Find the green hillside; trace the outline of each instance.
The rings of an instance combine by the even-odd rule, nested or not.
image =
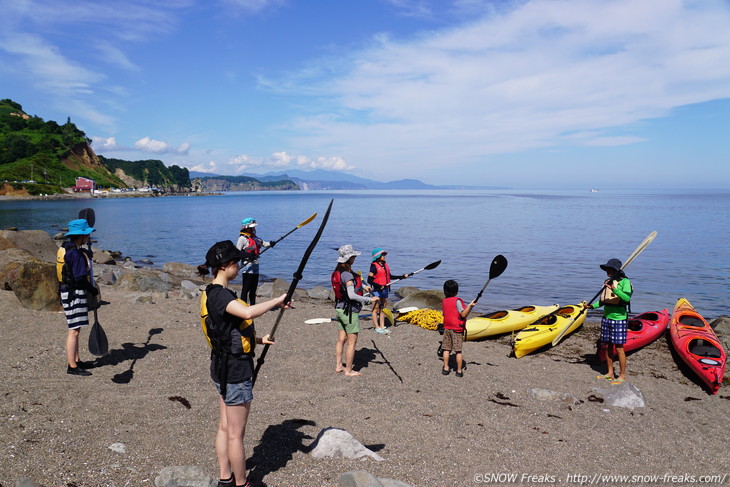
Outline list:
[[[68,118],[63,126],[54,121],[45,121],[37,116],[30,116],[24,112],[21,105],[9,99],[1,99],[0,104],[0,184],[4,183],[16,190],[25,190],[30,194],[53,193],[63,192],[63,188],[75,186],[76,177],[84,177],[94,179],[100,187],[127,187],[124,183],[99,163],[92,151],[85,133],[77,128]]]
[[[154,186],[160,188],[166,188],[174,186],[181,188],[190,188],[190,179],[188,169],[173,165],[166,167],[162,161],[158,160],[151,160],[129,161],[98,156],[100,161],[113,173],[117,169],[121,169],[128,176],[149,186]]]

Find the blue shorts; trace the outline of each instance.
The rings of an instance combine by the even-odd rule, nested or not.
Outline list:
[[[383,288],[379,290],[372,289],[372,295],[378,297],[382,299],[387,299],[389,295],[389,290],[388,286]]]
[[[606,318],[602,318],[601,325],[600,341],[607,343],[618,345],[622,345],[626,343],[628,326],[628,320],[610,320]]]
[[[245,404],[251,402],[253,398],[252,388],[253,384],[250,379],[241,383],[228,383],[226,389],[226,396],[224,399],[224,403],[228,406],[235,406]],[[220,383],[215,383],[217,391],[220,395]]]

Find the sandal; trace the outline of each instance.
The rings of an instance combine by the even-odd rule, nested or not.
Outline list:
[[[613,376],[604,375],[602,374],[603,375],[599,375],[595,378],[600,379],[613,380]]]
[[[612,382],[613,385],[617,385],[622,384],[625,380],[626,379],[615,378],[617,379],[613,379]]]

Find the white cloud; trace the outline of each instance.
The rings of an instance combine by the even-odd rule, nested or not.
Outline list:
[[[335,152],[352,162],[379,161],[380,165],[395,164],[415,168],[443,166],[455,160],[476,161],[490,155],[569,145],[611,145],[633,143],[641,140],[631,132],[637,121],[664,116],[680,106],[730,97],[730,17],[727,5],[717,1],[669,0],[535,0],[515,3],[512,10],[496,11],[461,26],[430,32],[405,42],[378,35],[373,46],[346,59],[333,60],[328,70],[308,66],[307,73],[328,72],[329,79],[303,79],[302,91],[308,92],[314,82],[329,90],[330,111],[294,121],[293,126],[304,134],[294,141],[299,152]],[[569,136],[578,131],[593,132],[595,139],[576,139]],[[331,75],[338,65],[343,66],[338,75]]]
[[[206,164],[200,164],[193,166],[189,168],[190,171],[194,171],[208,173],[212,173],[216,172],[217,164],[215,161],[210,161]]]
[[[221,2],[235,8],[244,10],[251,13],[257,13],[269,8],[273,8],[282,5],[284,0],[221,0]]]
[[[235,173],[240,173],[253,168],[261,170],[262,169],[277,170],[289,168],[308,169],[325,169],[337,171],[350,171],[356,167],[347,163],[342,157],[338,156],[325,157],[321,156],[313,158],[302,155],[290,155],[283,151],[274,153],[268,158],[257,158],[246,155],[240,155],[232,158],[228,161],[228,165],[233,167]]]
[[[96,137],[92,137],[92,147],[97,151],[103,151],[110,152],[121,149],[117,144],[115,137],[110,137],[106,138],[102,137],[98,137],[94,136]]]
[[[55,47],[49,44],[41,36],[28,34],[19,34],[0,40],[0,48],[18,59],[22,64],[23,68],[32,75],[27,77],[38,87],[48,92],[57,92],[66,96],[92,93],[91,84],[101,80],[103,76],[87,69],[83,66],[68,59]]]
[[[191,145],[187,142],[180,145],[177,149],[173,148],[166,142],[158,140],[152,139],[149,137],[144,137],[136,141],[134,145],[135,149],[144,152],[149,152],[157,154],[187,154]]]

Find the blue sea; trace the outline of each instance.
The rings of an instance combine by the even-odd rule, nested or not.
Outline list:
[[[493,257],[502,253],[510,263],[504,273],[490,282],[477,308],[477,313],[526,305],[573,304],[596,295],[606,275],[598,266],[613,257],[624,261],[651,231],[659,232],[653,243],[625,269],[634,286],[633,313],[672,307],[678,297],[686,297],[707,318],[730,314],[726,302],[730,281],[730,191],[589,190],[482,190],[452,191],[323,191],[230,193],[218,196],[183,196],[70,200],[0,201],[0,228],[43,229],[54,235],[87,206],[96,212],[96,247],[119,251],[137,261],[148,257],[157,267],[170,260],[197,265],[203,263],[205,252],[215,241],[238,238],[241,218],[252,217],[258,221],[258,235],[266,240],[276,240],[317,211],[318,218],[289,236],[261,257],[261,271],[265,279],[278,277],[290,280],[331,199],[335,199],[329,223],[304,272],[301,287],[328,286],[339,246],[349,243],[362,252],[354,267],[367,274],[372,248],[381,247],[387,251],[393,273],[410,273],[440,259],[438,268],[420,273],[401,284],[426,289],[440,289],[447,278],[459,281],[461,297],[471,300],[486,282]]]

